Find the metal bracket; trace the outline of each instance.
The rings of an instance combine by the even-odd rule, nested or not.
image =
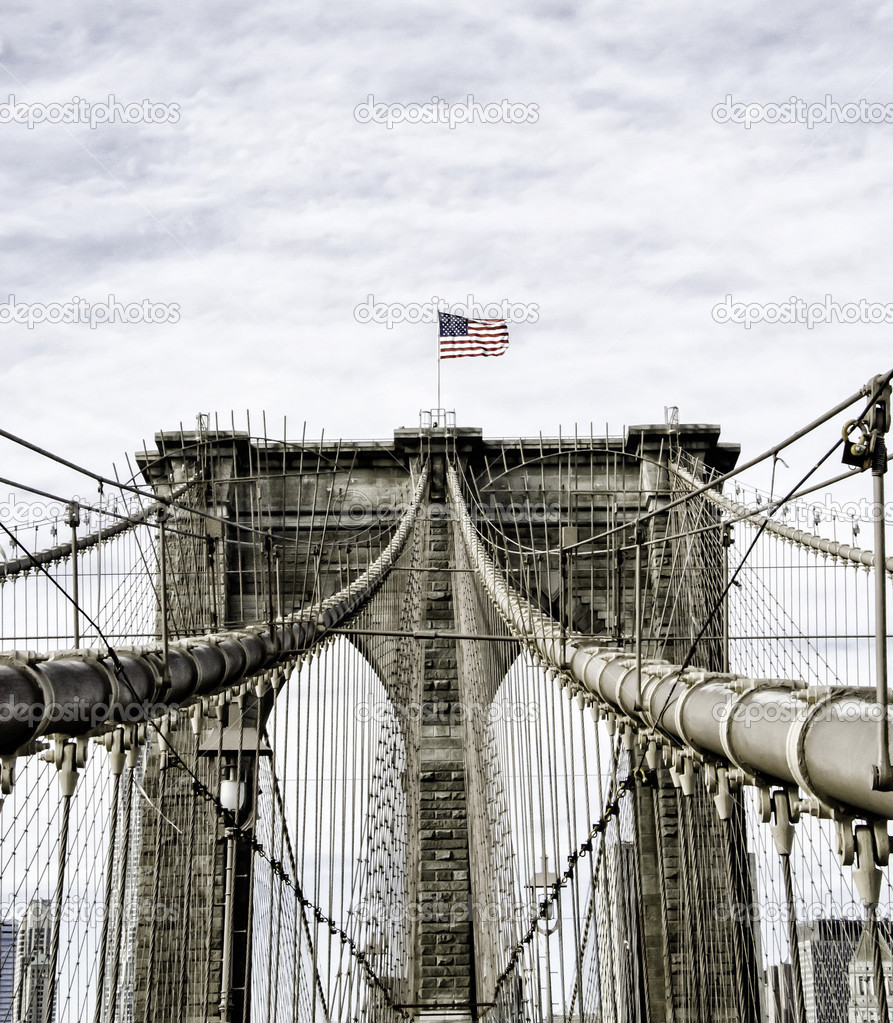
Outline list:
[[[112,731],[106,733],[100,740],[107,750],[110,769],[111,774],[115,777],[120,776],[123,772],[126,760],[125,743],[125,733],[123,728],[117,727]]]
[[[822,798],[815,789],[809,774],[807,760],[805,753],[805,745],[811,723],[814,719],[827,713],[827,709],[840,695],[840,689],[830,689],[813,700],[806,699],[805,703],[806,711],[801,717],[793,722],[787,736],[787,747],[785,753],[788,766],[801,790],[809,797],[827,806],[834,812],[846,815],[848,809],[842,804],[837,804]]]
[[[11,794],[14,783],[14,772],[16,757],[15,753],[13,755],[0,758],[0,792],[4,796]]]
[[[875,841],[875,829],[869,825],[862,824],[855,826],[854,841],[856,865],[853,870],[853,879],[864,905],[869,907],[878,905],[880,896],[882,873]],[[889,840],[887,840],[887,858],[889,858]]]
[[[794,825],[799,822],[799,803],[796,790],[781,788],[770,791],[764,787],[760,788],[760,802],[763,819],[767,824],[773,817],[772,833],[777,852],[782,856],[790,856],[795,832]]]
[[[835,820],[835,828],[837,839],[837,852],[842,864],[847,867],[855,862],[855,846],[852,819],[842,818]]]
[[[737,779],[733,777],[737,772],[730,771],[723,767],[716,767],[715,772],[715,781],[713,797],[718,816],[722,820],[730,820],[734,803],[733,792],[741,785],[736,783]],[[711,790],[708,785],[708,792]]]
[[[45,751],[42,755],[42,759],[56,765],[62,796],[69,798],[74,794],[78,778],[78,743],[69,741],[66,737],[56,737],[54,747]]]

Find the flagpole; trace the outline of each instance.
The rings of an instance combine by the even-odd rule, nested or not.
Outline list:
[[[435,309],[436,315],[437,345],[436,349],[437,361],[437,408],[439,411],[441,404],[441,342],[439,316],[439,311]]]

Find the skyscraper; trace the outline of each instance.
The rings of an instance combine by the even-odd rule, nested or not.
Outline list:
[[[0,921],[0,1023],[14,1023],[13,1006],[15,983],[15,962],[16,926],[14,919]]]
[[[865,924],[861,920],[820,918],[798,924],[806,1015],[808,1023],[859,1023],[863,1020],[877,1019],[872,952],[865,936]],[[884,971],[889,981],[893,968],[889,947],[890,935],[889,922],[881,920],[880,925]]]
[[[793,998],[792,966],[788,961],[769,965],[767,971],[767,1016],[769,1023],[796,1023],[796,1019]]]
[[[850,1000],[848,1014],[848,1023],[871,1023],[878,1018],[877,997],[874,966],[874,950],[867,931],[863,931],[846,970],[850,992]],[[891,990],[891,978],[893,978],[893,958],[886,940],[881,936],[880,940],[882,965],[888,996]]]
[[[14,1011],[13,1023],[44,1023],[45,1005],[49,987],[50,949],[52,927],[52,904],[49,900],[35,899],[30,902],[19,926],[16,938],[16,948],[13,1005]],[[48,1019],[53,1020],[56,1013],[52,1010]]]

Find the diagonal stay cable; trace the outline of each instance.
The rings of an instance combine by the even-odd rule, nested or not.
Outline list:
[[[410,1021],[413,1017],[396,1005],[389,990],[370,965],[365,954],[355,941],[335,920],[330,918],[304,894],[299,882],[288,874],[283,864],[266,850],[263,844],[236,822],[235,815],[224,807],[219,799],[188,765],[163,731],[151,718],[145,723],[152,728],[166,747],[174,765],[183,769],[191,779],[193,790],[209,802],[223,825],[232,829],[259,855],[269,863],[271,871],[291,889],[303,907],[311,912],[318,923],[328,927],[360,965],[370,984],[382,992],[385,1002],[405,1020]],[[139,698],[117,653],[97,623],[47,570],[46,566],[40,564],[14,533],[0,519],[0,527],[33,563],[33,567],[42,572],[95,630],[97,635],[106,647],[117,678],[126,686],[135,700]],[[291,656],[299,655],[296,650]]]
[[[254,527],[225,518],[208,511],[181,504],[173,497],[163,497],[154,492],[106,476],[84,467],[5,430],[0,429],[0,436],[92,479],[97,482],[121,491],[126,491],[153,502],[166,508],[179,510],[205,519],[222,523],[231,528],[251,534],[266,536],[265,532]],[[285,543],[285,537],[274,535],[275,539]]]
[[[866,386],[788,437],[747,462],[699,486],[691,492],[674,499],[660,508],[641,514],[635,519],[564,547],[566,551],[575,549],[604,538],[631,525],[639,525],[697,497],[777,454],[850,407],[862,397],[869,395],[869,400],[860,418],[864,416],[893,378],[893,369],[876,377]],[[844,442],[842,438],[835,447]]]
[[[768,527],[770,519],[764,518],[735,570],[730,576],[720,594],[716,599],[699,632],[693,641],[680,667],[676,672],[676,676],[663,705],[655,720],[655,728],[659,726],[681,682],[681,673],[689,667],[695,655],[698,644],[712,623],[724,600],[762,535]],[[840,437],[828,450],[788,492],[785,496],[773,503],[773,511],[777,510],[794,497],[800,489],[812,476],[844,443],[844,438]],[[882,391],[892,374],[886,374],[873,390],[869,400],[859,418],[864,418]],[[691,496],[703,492],[721,481],[721,477],[706,486],[698,488]]]
[[[546,889],[550,894],[541,902],[536,916],[531,920],[525,933],[512,947],[507,964],[495,981],[494,1001],[500,990],[516,970],[526,948],[534,940],[539,922],[549,918],[552,909],[560,899],[562,890],[573,880],[579,861],[592,853],[596,839],[606,831],[624,799],[637,784],[654,784],[654,773],[643,768],[640,761],[640,766],[630,770],[627,776],[618,784],[613,798],[605,808],[599,820],[592,825],[586,839],[567,857],[568,868]],[[492,1009],[485,1009],[480,1015],[484,1016]]]

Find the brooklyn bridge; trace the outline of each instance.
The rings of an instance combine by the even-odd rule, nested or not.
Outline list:
[[[384,441],[312,439],[260,424],[202,415],[189,428],[160,431],[123,472],[96,472],[2,430],[0,439],[80,479],[77,500],[25,481],[4,479],[7,515],[0,515],[0,756],[0,1021],[321,1023],[431,1021],[811,1023],[887,1020],[893,971],[888,822],[893,813],[888,712],[886,604],[893,564],[886,554],[884,489],[891,372],[877,377],[762,454],[745,456],[712,425],[683,423],[671,408],[661,424],[495,439],[438,408]]]

